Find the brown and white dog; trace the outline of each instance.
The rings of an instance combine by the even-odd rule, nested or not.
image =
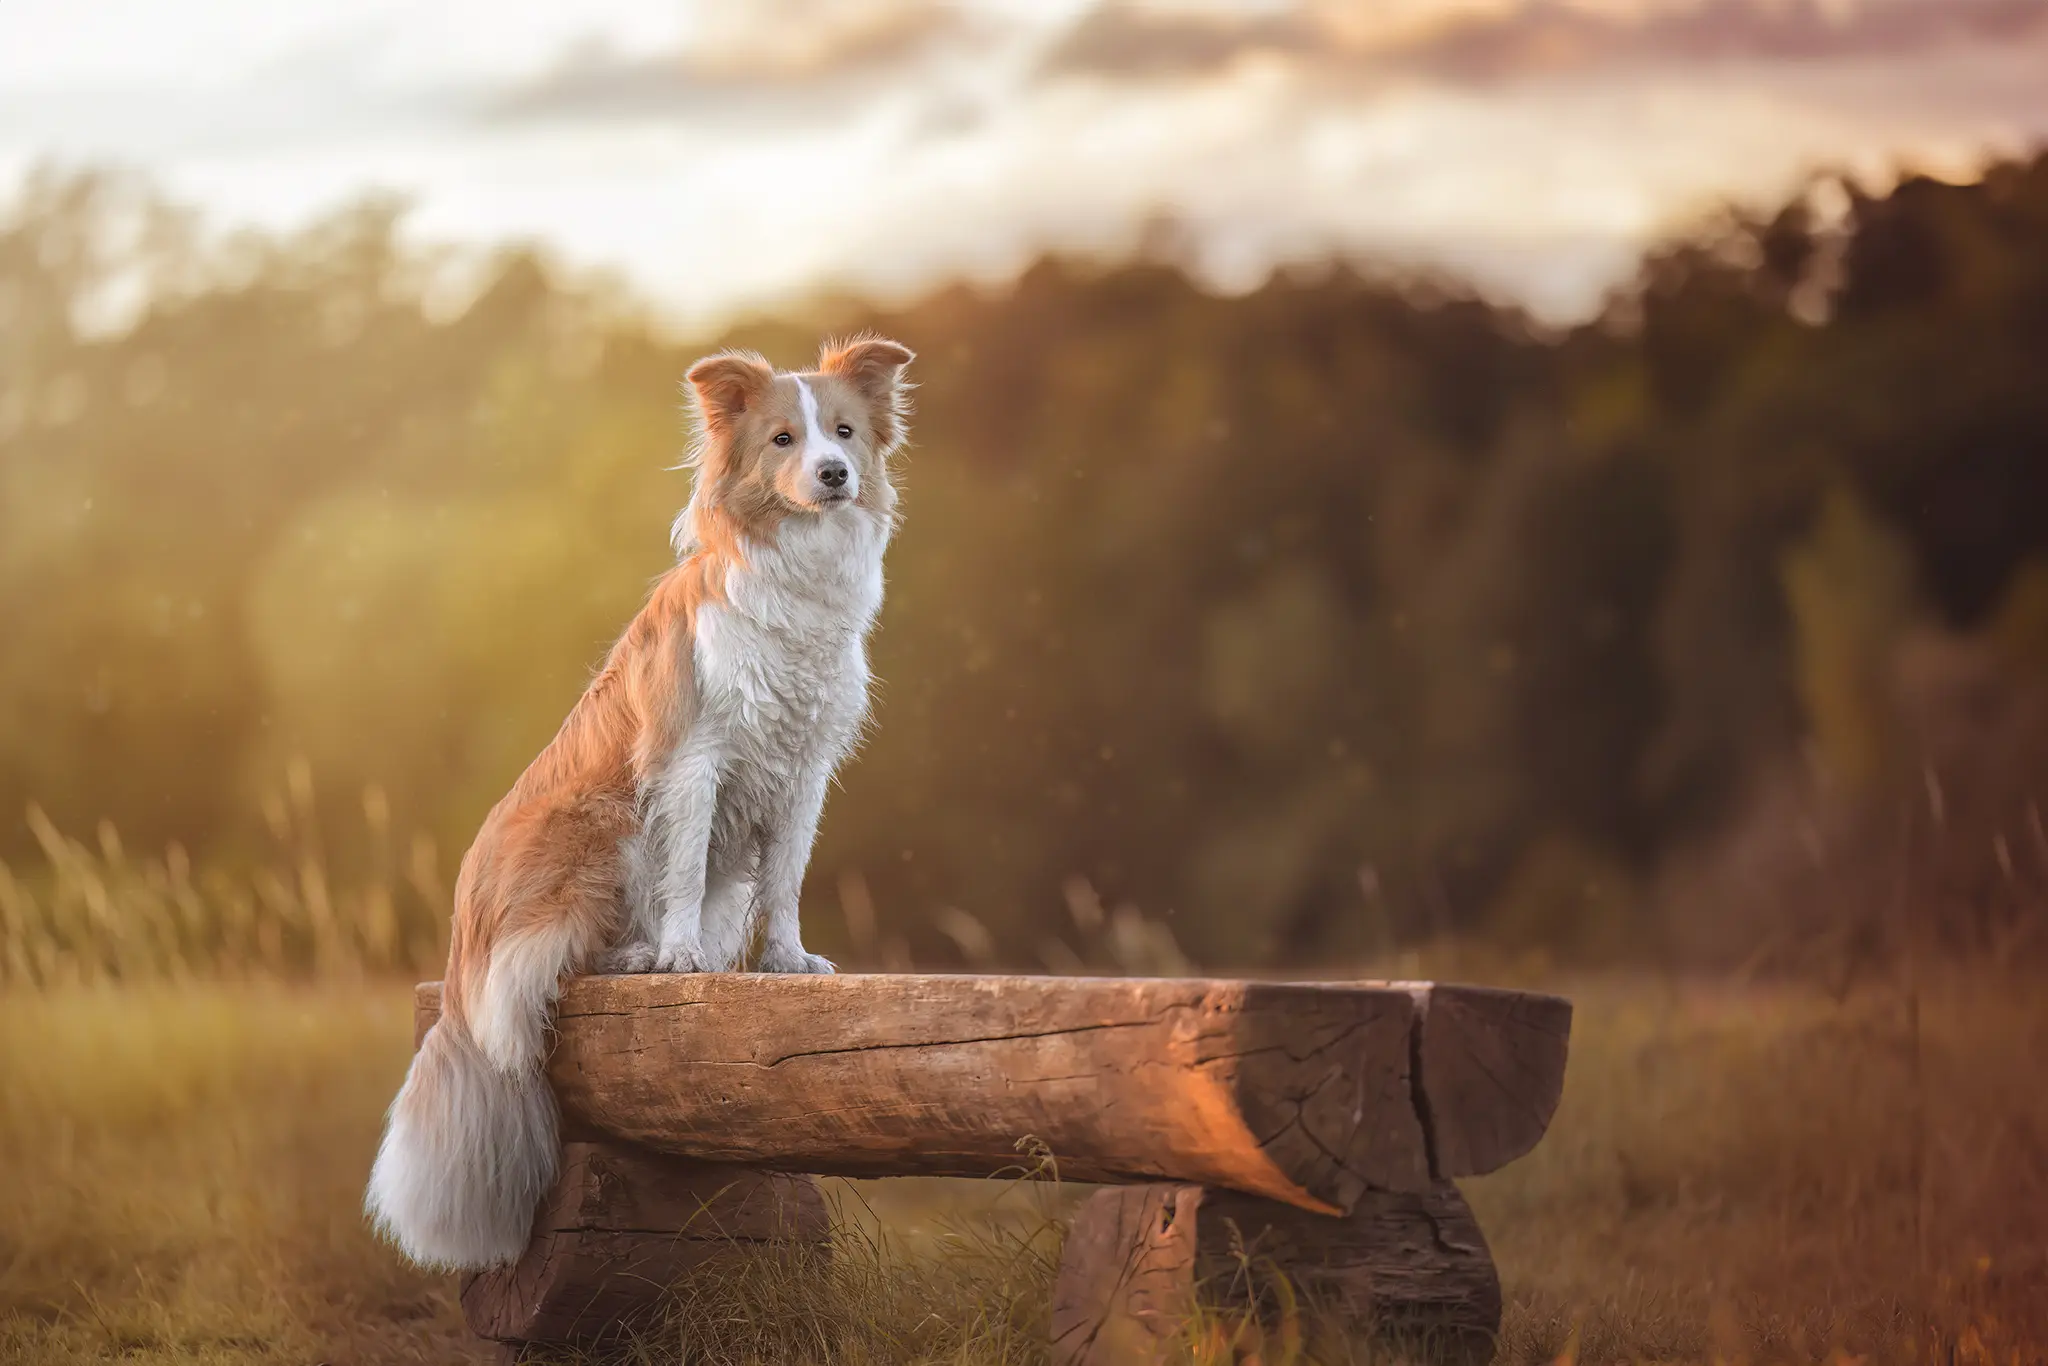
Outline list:
[[[688,371],[697,422],[695,490],[675,529],[679,563],[658,582],[555,737],[486,818],[459,872],[442,1017],[425,1038],[390,1112],[365,1202],[375,1224],[417,1263],[475,1269],[516,1260],[557,1165],[557,1113],[542,1071],[549,1014],[564,978],[579,971],[725,971],[737,968],[758,938],[757,970],[830,973],[832,964],[801,946],[797,902],[829,782],[864,723],[869,679],[864,641],[883,598],[882,560],[896,517],[888,459],[905,437],[907,348],[869,337],[825,349],[814,372],[777,374],[756,354],[726,353],[701,360]]]

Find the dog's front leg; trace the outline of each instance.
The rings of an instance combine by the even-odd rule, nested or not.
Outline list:
[[[715,755],[686,746],[664,770],[650,807],[647,832],[656,874],[652,893],[659,912],[653,968],[665,972],[696,972],[708,969],[702,947],[702,916],[710,841],[718,796],[719,766]]]
[[[764,973],[833,973],[833,962],[803,949],[800,936],[799,905],[801,890],[830,780],[830,769],[818,764],[799,775],[788,802],[762,832],[760,871],[756,888],[755,917],[763,926],[763,944],[756,968]]]

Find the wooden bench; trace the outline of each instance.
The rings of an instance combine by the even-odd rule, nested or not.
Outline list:
[[[1500,1319],[1500,1287],[1484,1240],[1452,1179],[1490,1172],[1530,1150],[1545,1132],[1561,1092],[1572,1007],[1554,996],[1428,983],[1314,983],[945,975],[809,976],[715,974],[578,978],[563,991],[549,1075],[564,1112],[565,1163],[520,1264],[467,1279],[461,1297],[471,1328],[518,1351],[528,1344],[597,1344],[654,1313],[666,1289],[738,1243],[779,1240],[830,1255],[828,1217],[811,1175],[984,1177],[1017,1169],[1021,1138],[1048,1146],[1063,1179],[1109,1185],[1082,1205],[1067,1234],[1049,1326],[1059,1366],[1131,1366],[1158,1354],[1198,1302],[1243,1310],[1245,1249],[1363,1328],[1429,1333],[1446,1357],[1486,1360]],[[416,1038],[439,1016],[439,983],[416,990]]]

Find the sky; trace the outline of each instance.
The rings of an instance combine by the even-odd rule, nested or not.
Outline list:
[[[1253,289],[1277,267],[1339,255],[1448,272],[1559,323],[1588,315],[1649,246],[1726,204],[1771,205],[1825,169],[1882,181],[1904,168],[1964,179],[1991,156],[2025,151],[2048,139],[2048,0],[1391,0],[1135,3],[1125,0],[585,0],[548,6],[503,0],[8,0],[0,6],[0,195],[36,165],[133,167],[220,225],[299,225],[373,191],[408,197],[410,233],[433,241],[541,240],[564,263],[622,273],[681,325],[707,325],[836,286],[895,301],[953,279],[999,282],[1045,250],[1114,257],[1169,220],[1193,269],[1219,290]]]

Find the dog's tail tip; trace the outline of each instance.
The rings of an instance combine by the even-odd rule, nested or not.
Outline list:
[[[443,1019],[428,1032],[390,1112],[365,1197],[365,1211],[375,1229],[418,1265],[443,1270],[477,1270],[516,1262],[529,1241],[535,1208],[553,1181],[558,1160],[557,1119],[553,1098],[537,1066],[505,1070],[493,1065],[456,1020]]]

